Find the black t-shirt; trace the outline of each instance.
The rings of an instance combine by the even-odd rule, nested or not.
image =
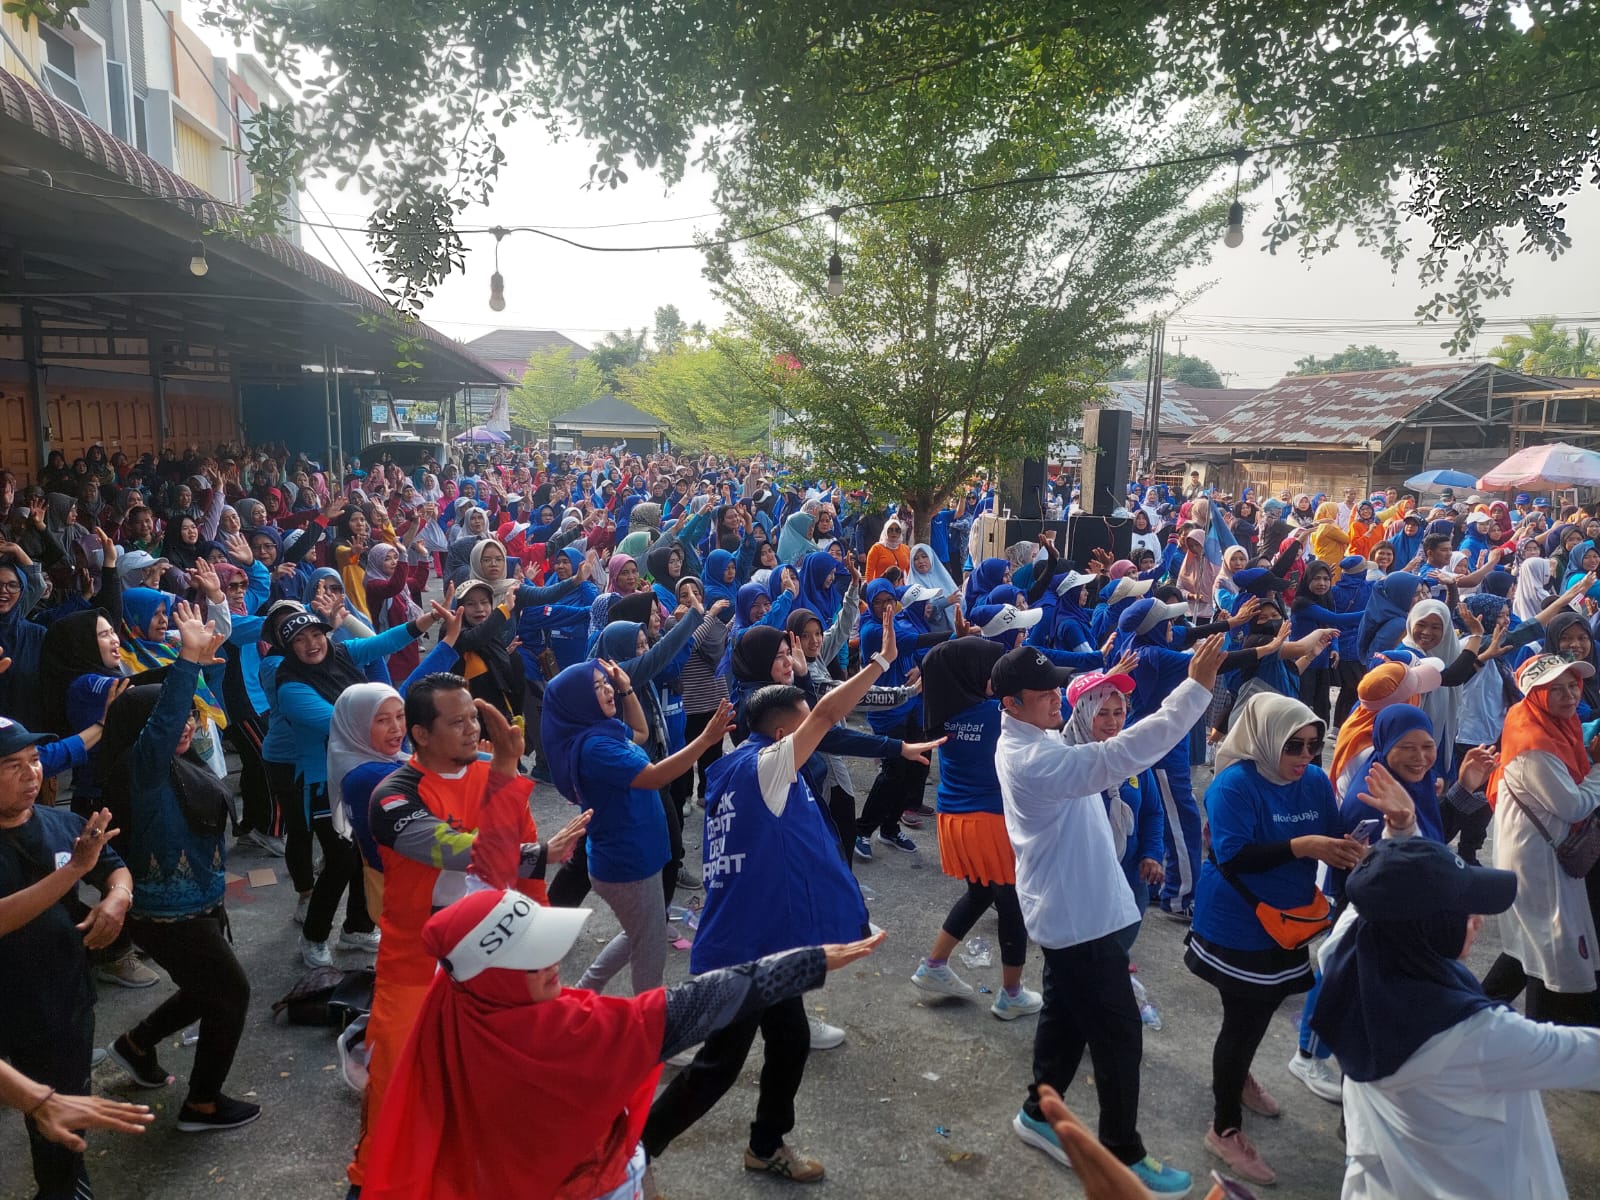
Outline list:
[[[0,1022],[22,1022],[35,1027],[49,1024],[54,1014],[66,1014],[94,1002],[88,955],[76,925],[87,911],[74,890],[26,925],[0,939]],[[36,806],[28,822],[13,829],[0,829],[0,896],[10,896],[30,887],[70,861],[72,847],[85,822],[68,811]],[[111,873],[125,864],[108,844],[95,868],[84,878],[102,887]]]

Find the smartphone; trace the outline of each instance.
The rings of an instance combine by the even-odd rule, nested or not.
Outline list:
[[[1381,836],[1384,820],[1380,818],[1368,818],[1358,823],[1351,833],[1352,838],[1370,846],[1374,844]]]

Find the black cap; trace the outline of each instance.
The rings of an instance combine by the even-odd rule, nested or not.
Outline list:
[[[1507,911],[1516,897],[1517,875],[1512,871],[1470,866],[1443,844],[1421,837],[1381,840],[1347,878],[1346,893],[1363,918],[1372,921],[1410,921],[1449,913],[1491,915]]]
[[[33,734],[19,723],[4,717],[0,717],[0,757],[7,757],[33,745],[56,740],[53,734]]]
[[[301,633],[309,629],[317,629],[329,634],[333,632],[332,626],[315,612],[296,612],[283,621],[278,627],[277,641],[279,646],[285,648]]]
[[[991,672],[991,683],[995,697],[1017,696],[1022,690],[1047,690],[1066,686],[1073,673],[1072,669],[1056,666],[1035,647],[1021,646],[1009,651],[996,662]]]

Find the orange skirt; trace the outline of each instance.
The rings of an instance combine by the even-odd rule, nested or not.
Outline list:
[[[1002,814],[979,812],[975,813],[938,814],[937,830],[941,869],[947,876],[987,884],[1015,884],[1015,857]]]

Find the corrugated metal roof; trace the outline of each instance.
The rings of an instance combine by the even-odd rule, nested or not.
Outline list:
[[[1444,392],[1487,370],[1490,364],[1467,362],[1288,378],[1254,396],[1189,439],[1194,446],[1223,445],[1248,446],[1296,445],[1362,448],[1370,439],[1379,439]]]
[[[1216,389],[1202,388],[1172,380],[1164,380],[1162,384],[1162,431],[1187,435],[1202,428],[1256,393],[1254,389]],[[1135,428],[1142,427],[1147,383],[1142,380],[1106,381],[1105,404],[1133,414]]]
[[[667,424],[615,396],[607,394],[553,419],[552,424],[557,428],[578,428],[664,430],[668,428]]]
[[[579,343],[555,330],[500,328],[466,342],[468,348],[485,360],[496,362],[514,362],[525,367],[533,353],[560,347],[566,348],[574,359],[585,357],[591,352]]]

